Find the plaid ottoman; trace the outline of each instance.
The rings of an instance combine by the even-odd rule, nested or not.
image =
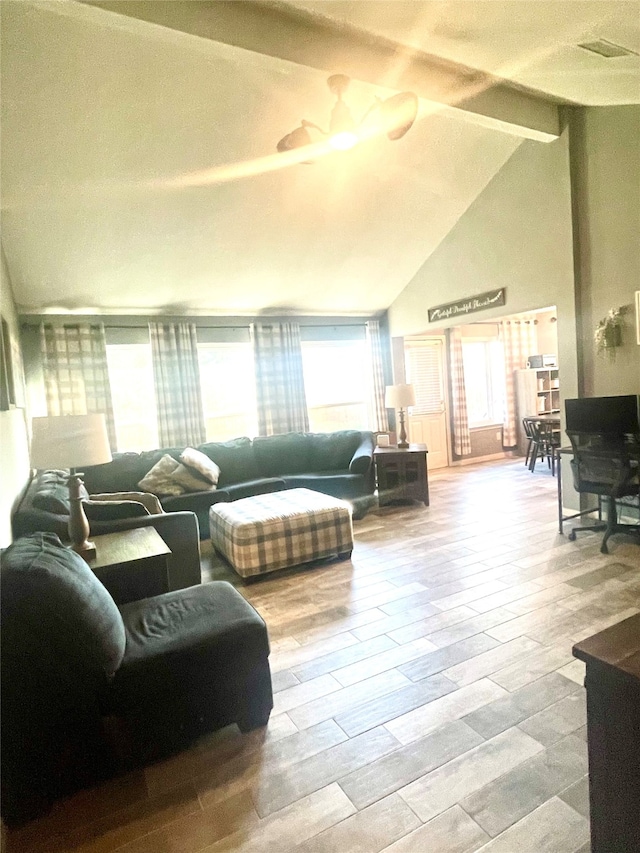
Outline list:
[[[213,505],[210,509],[210,531],[212,543],[242,577],[248,577],[334,555],[349,558],[353,545],[353,532],[350,505],[346,502],[309,489],[297,488]]]

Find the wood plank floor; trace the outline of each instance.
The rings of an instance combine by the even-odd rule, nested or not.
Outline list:
[[[431,477],[432,506],[405,506],[373,511],[355,525],[356,543],[351,562],[331,562],[238,586],[268,622],[276,705],[268,729],[243,736],[233,726],[204,739],[182,754],[56,805],[51,815],[8,836],[8,851],[98,853],[262,853],[474,853],[587,853],[589,847],[585,703],[582,665],[571,657],[572,644],[640,610],[640,546],[625,536],[614,537],[609,557],[599,553],[600,536],[583,533],[574,544],[557,534],[555,481],[542,466],[532,475],[519,459],[435,472]],[[208,577],[232,577],[204,543],[204,564]]]

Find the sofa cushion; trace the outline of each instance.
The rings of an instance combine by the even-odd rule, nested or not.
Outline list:
[[[365,478],[359,474],[346,473],[342,471],[334,472],[312,473],[292,475],[288,475],[283,478],[287,489],[305,488],[343,499],[353,499],[363,496],[367,491]]]
[[[134,492],[120,492],[96,494],[89,495],[90,500],[103,502],[104,501],[133,501],[142,504],[147,510],[149,514],[153,515],[162,514],[163,510],[162,506],[157,496],[147,492],[132,491]]]
[[[96,521],[111,521],[149,516],[150,514],[148,510],[142,503],[131,501],[103,501],[90,500],[82,502],[86,517],[89,522]]]
[[[256,437],[253,442],[255,456],[262,477],[270,477],[299,473],[309,470],[310,460],[310,434],[293,432],[279,435]]]
[[[125,631],[121,616],[112,598],[82,558],[75,552],[63,546],[54,533],[35,533],[15,541],[3,554],[1,574],[2,580],[2,624],[3,662],[8,659],[18,664],[22,656],[25,664],[36,669],[40,679],[50,679],[52,691],[60,692],[83,688],[76,682],[91,671],[110,678],[118,668],[125,653]]]
[[[69,471],[45,470],[39,473],[30,486],[31,498],[31,504],[34,508],[60,515],[68,515],[70,510],[68,483]],[[79,491],[80,497],[84,499],[88,498],[88,492],[81,482]]]
[[[223,488],[227,485],[260,478],[260,473],[257,465],[251,440],[247,437],[241,437],[226,442],[201,444],[198,448],[217,464],[220,469],[220,475],[217,488]]]
[[[58,514],[69,514],[70,510],[69,494],[68,485],[59,483],[47,485],[42,487],[38,486],[33,497],[32,503],[35,508]]]
[[[309,471],[318,472],[348,470],[353,455],[360,444],[362,436],[360,432],[355,430],[346,430],[330,433],[316,433],[309,436],[311,445]]]
[[[115,454],[112,461],[101,465],[85,467],[84,472],[84,481],[89,493],[106,493],[124,491],[136,491],[138,483],[152,466],[153,462],[147,465],[141,454],[130,452]]]
[[[159,460],[138,483],[139,487],[144,490],[159,495],[178,495],[184,492],[185,488],[173,479],[173,473],[180,464],[174,457],[167,453],[162,456]]]
[[[193,470],[191,475],[200,480],[204,478],[207,482],[215,486],[218,482],[220,474],[220,467],[204,453],[191,447],[187,447],[180,455],[180,460],[183,466]]]

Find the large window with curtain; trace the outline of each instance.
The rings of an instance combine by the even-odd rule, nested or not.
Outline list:
[[[258,433],[254,365],[252,348],[250,342],[198,342],[198,355],[207,441],[223,441],[240,436],[254,437]]]
[[[475,428],[502,423],[504,418],[505,401],[504,358],[502,342],[497,339],[479,340],[462,340],[462,347],[469,428]]]
[[[369,417],[370,367],[366,342],[363,338],[354,340],[303,340],[301,345],[305,388],[309,417],[309,424],[311,432],[327,432],[345,429],[367,429]]]
[[[150,344],[129,343],[127,344],[108,344],[106,348],[109,377],[111,387],[117,446],[118,451],[139,451],[152,449],[158,447],[158,434],[153,374]]]

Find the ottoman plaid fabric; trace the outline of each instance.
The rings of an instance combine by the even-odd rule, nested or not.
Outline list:
[[[210,509],[210,531],[212,543],[242,577],[248,577],[338,554],[350,555],[353,545],[353,532],[350,505],[346,502],[312,490],[299,488],[241,499],[234,502],[214,504]]]

